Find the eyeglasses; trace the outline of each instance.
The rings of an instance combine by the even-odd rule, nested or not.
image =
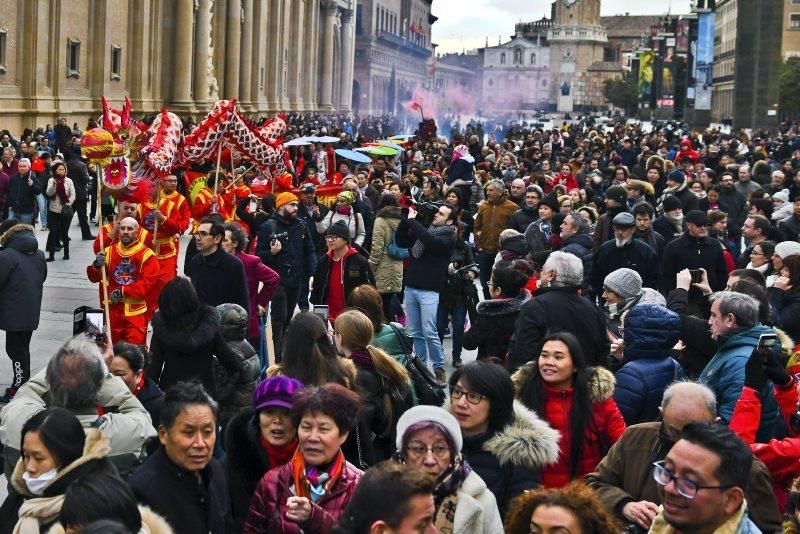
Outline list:
[[[340,237],[340,236],[329,234],[330,235],[326,235],[325,238],[328,241],[333,241]]]
[[[210,236],[208,235],[212,235],[208,232],[204,231],[198,231],[197,233],[196,231],[196,236],[204,238]]]
[[[451,389],[451,398],[456,401],[466,395],[467,400],[470,404],[477,405],[482,401],[488,398],[484,395],[479,393],[467,391],[461,388],[456,386]]]
[[[416,459],[422,458],[430,451],[437,458],[443,458],[450,452],[450,448],[445,444],[436,444],[430,447],[418,442],[407,445],[409,446],[406,449],[409,456]]]
[[[680,495],[688,499],[693,499],[701,489],[726,489],[734,487],[730,485],[708,486],[703,486],[699,485],[693,481],[683,478],[674,476],[673,473],[664,467],[664,461],[653,462],[654,469],[653,474],[654,479],[660,486],[665,486],[674,480],[676,490]]]

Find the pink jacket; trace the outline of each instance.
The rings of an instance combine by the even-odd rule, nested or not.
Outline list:
[[[258,256],[247,254],[243,252],[236,252],[235,256],[240,259],[244,266],[245,275],[247,284],[249,300],[249,308],[248,312],[249,318],[248,338],[254,338],[259,336],[259,322],[257,312],[257,305],[265,306],[272,298],[279,284],[280,278],[279,274],[264,264]],[[264,284],[260,291],[258,290],[260,281]]]

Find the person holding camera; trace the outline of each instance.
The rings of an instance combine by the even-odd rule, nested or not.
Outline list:
[[[261,258],[262,262],[280,275],[280,284],[271,303],[271,315],[275,353],[280,356],[283,336],[297,304],[302,282],[305,276],[316,271],[317,260],[312,235],[306,222],[298,218],[299,201],[292,192],[282,192],[276,198],[275,211],[271,217],[261,225],[257,233],[258,244],[255,254]]]
[[[439,292],[445,284],[451,255],[455,246],[456,223],[458,214],[457,210],[449,204],[443,204],[433,213],[431,222],[427,226],[418,220],[418,211],[413,207],[408,208],[407,217],[401,220],[396,233],[396,241],[399,246],[409,248],[411,252],[406,272],[406,287],[405,298],[407,322],[413,340],[415,354],[424,362],[432,360],[435,376],[440,383],[446,383],[445,365],[442,347],[438,334],[436,322],[439,299]],[[435,206],[429,204],[424,206],[426,211]]]

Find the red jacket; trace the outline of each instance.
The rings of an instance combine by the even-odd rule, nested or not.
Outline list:
[[[767,443],[755,443],[755,438],[761,415],[761,402],[756,391],[749,387],[745,386],[734,410],[729,426],[736,434],[749,444],[754,455],[766,465],[772,477],[775,496],[783,513],[786,502],[786,494],[794,479],[800,476],[800,437],[789,437],[782,439],[772,439]],[[775,386],[774,395],[782,413],[787,418],[797,410],[798,394],[794,379],[790,386],[785,388]]]
[[[311,516],[305,524],[299,524],[286,519],[286,503],[288,498],[294,495],[292,488],[292,466],[290,462],[267,472],[259,483],[253,496],[243,531],[244,534],[273,533],[297,534],[301,532],[318,533],[330,532],[340,517],[344,509],[350,500],[363,473],[353,465],[347,462],[337,482],[328,495],[324,496],[318,503],[312,503]]]
[[[559,173],[554,177],[553,182],[553,187],[560,184],[565,186],[567,191],[568,192],[574,189],[578,189],[579,185],[575,177],[571,174],[565,176]]]
[[[547,396],[544,414],[539,415],[561,434],[559,441],[560,453],[558,462],[542,468],[542,486],[546,488],[556,488],[566,486],[571,479],[569,467],[571,436],[569,415],[572,411],[573,397],[573,389],[560,390],[545,386]],[[596,433],[587,428],[583,446],[583,452],[578,471],[574,477],[581,480],[586,473],[594,472],[610,447],[616,442],[626,429],[624,420],[613,398],[609,397],[592,403],[593,410],[592,418]]]

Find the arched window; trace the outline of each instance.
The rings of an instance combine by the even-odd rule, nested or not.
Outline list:
[[[514,63],[517,64],[522,64],[523,62],[523,56],[521,48],[515,48],[514,53]]]
[[[531,65],[535,65],[536,63],[536,54],[534,53],[532,53],[530,57],[530,63]]]
[[[494,84],[494,80],[491,78],[489,78],[488,80],[488,84],[491,88]]]
[[[500,59],[500,63],[503,64],[507,63],[506,62],[506,55],[505,53],[501,53]]]

